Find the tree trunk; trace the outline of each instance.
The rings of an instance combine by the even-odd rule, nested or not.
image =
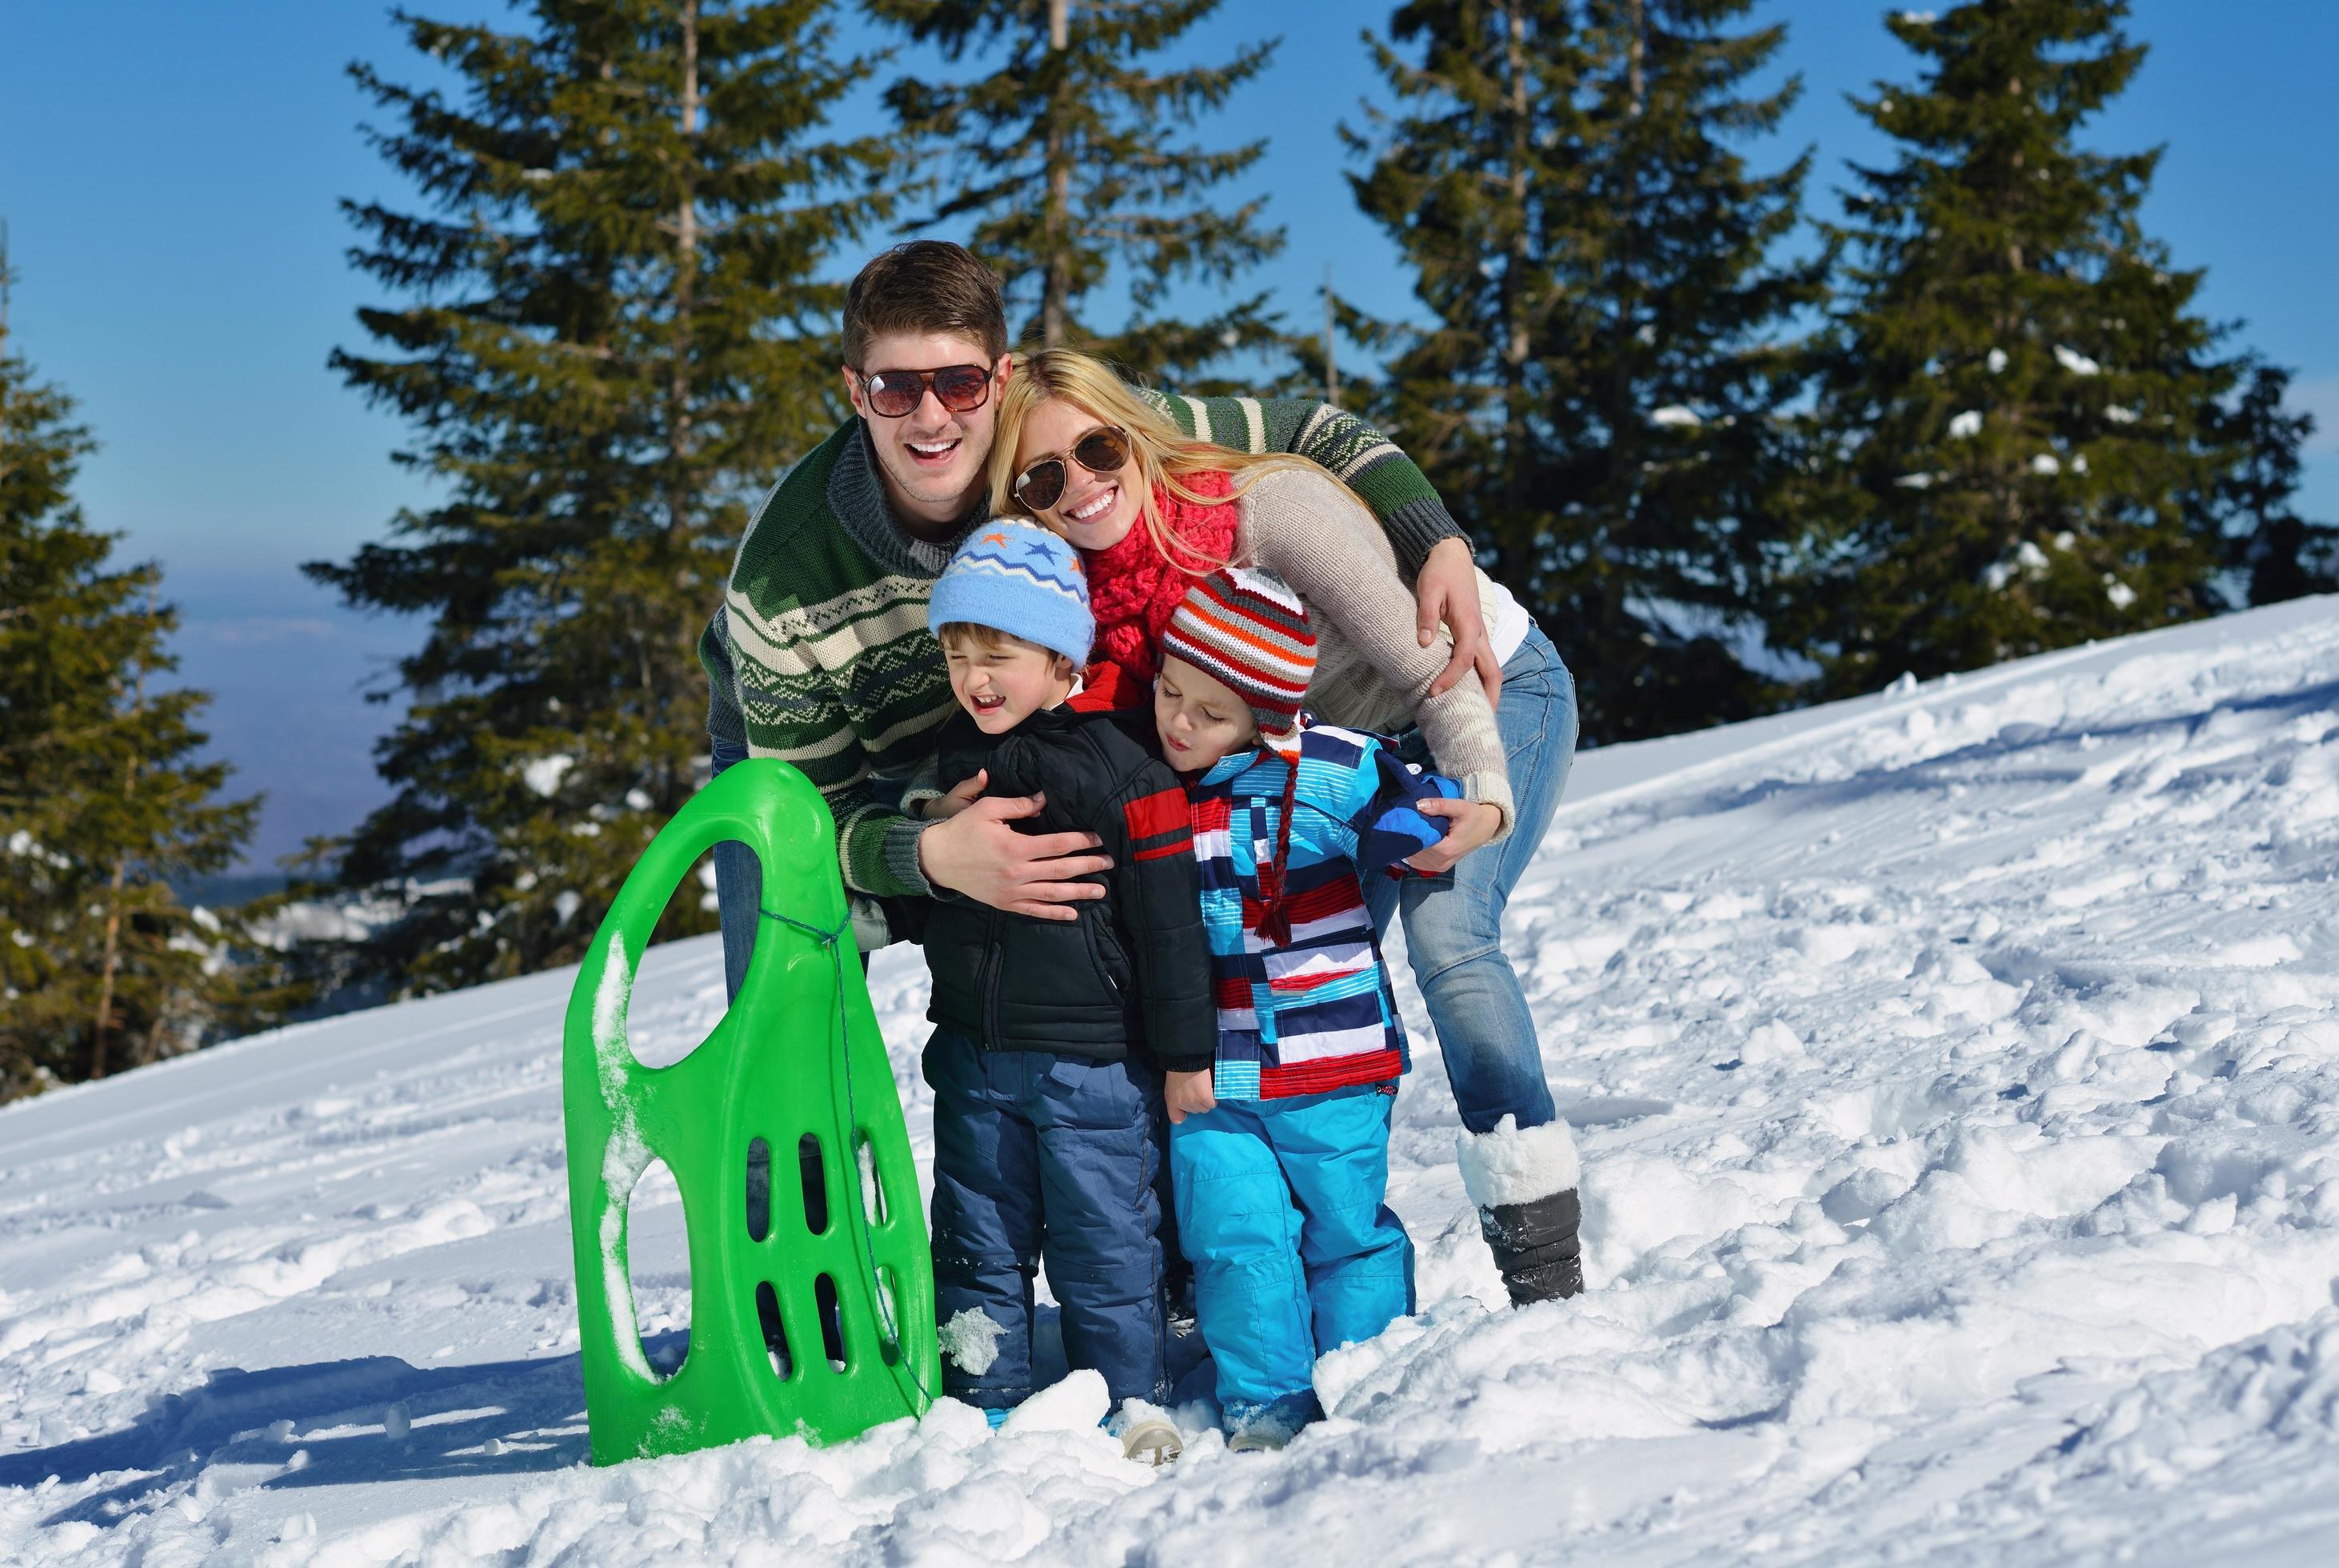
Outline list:
[[[679,587],[692,587],[691,519],[696,488],[694,463],[695,428],[691,400],[695,294],[698,237],[695,199],[701,106],[698,70],[698,0],[684,0],[681,19],[682,80],[679,110],[684,154],[676,231],[675,333],[669,380],[669,485],[667,537]],[[698,629],[697,606],[691,606],[676,630],[676,646],[693,646]],[[670,769],[661,768],[657,797],[661,807],[672,804],[676,793]],[[654,712],[657,702],[656,681],[644,657],[642,681],[646,706]]]
[[[103,952],[100,994],[94,1014],[89,1077],[94,1080],[106,1076],[107,1031],[110,1026],[120,952],[121,902],[126,876],[126,859],[116,858],[113,870]]]
[[[1504,396],[1504,464],[1507,477],[1507,498],[1514,519],[1524,517],[1531,486],[1525,384],[1530,341],[1523,297],[1530,259],[1528,192],[1531,127],[1525,9],[1525,0],[1509,0],[1505,7],[1507,36],[1505,55],[1509,139],[1507,181],[1509,233],[1499,295],[1502,334],[1501,375]]]
[[[1636,402],[1639,317],[1635,270],[1639,158],[1644,154],[1638,131],[1645,103],[1644,56],[1645,17],[1642,0],[1626,0],[1625,58],[1627,97],[1624,123],[1614,131],[1612,143],[1620,157],[1620,189],[1611,276],[1615,305],[1611,381],[1605,421],[1609,428],[1607,527],[1626,537],[1633,534],[1643,467],[1637,452],[1641,429]],[[1623,622],[1623,576],[1604,573],[1603,613],[1613,625]]]
[[[1049,44],[1059,74],[1052,94],[1056,112],[1050,114],[1046,147],[1047,191],[1043,222],[1045,259],[1041,311],[1041,340],[1046,347],[1061,347],[1068,336],[1071,282],[1070,151],[1064,130],[1071,83],[1068,58],[1070,0],[1048,0]]]
[[[669,537],[678,545],[686,540],[691,498],[689,467],[693,430],[690,403],[693,311],[697,243],[695,192],[700,102],[697,69],[697,0],[684,0],[681,22],[682,74],[680,124],[685,148],[676,223],[674,348],[669,378]]]
[[[110,1027],[121,952],[122,894],[126,883],[127,853],[116,855],[112,871],[101,973],[101,991],[94,1021],[90,1078],[94,1080],[106,1075],[107,1031]],[[137,774],[137,758],[134,749],[123,763],[123,795],[125,805],[134,791]],[[132,717],[143,717],[145,669],[141,666],[133,691]],[[150,616],[153,612],[153,594],[150,584],[147,603]]]
[[[1324,326],[1323,340],[1326,381],[1326,402],[1337,407],[1339,399],[1339,389],[1336,346],[1336,315],[1331,265],[1327,262],[1324,287]]]
[[[158,1007],[141,1040],[133,1058],[134,1066],[149,1065],[159,1058],[159,1048],[166,1017],[165,1011]]]
[[[1612,393],[1612,439],[1633,428],[1633,348],[1637,345],[1638,321],[1634,274],[1639,160],[1643,150],[1636,134],[1645,104],[1644,56],[1645,18],[1641,0],[1627,0],[1627,122],[1622,135],[1621,195],[1614,284],[1617,300],[1616,329],[1618,349]]]

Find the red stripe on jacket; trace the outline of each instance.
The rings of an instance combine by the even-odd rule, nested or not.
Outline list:
[[[1128,802],[1122,810],[1135,861],[1142,862],[1190,853],[1192,842],[1185,792],[1182,787],[1157,792]]]
[[[1393,1050],[1326,1058],[1298,1063],[1263,1067],[1260,1076],[1260,1098],[1279,1099],[1321,1093],[1355,1084],[1393,1080],[1403,1073],[1405,1063],[1399,1051]]]

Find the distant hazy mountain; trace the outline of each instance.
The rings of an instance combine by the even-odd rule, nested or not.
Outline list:
[[[173,646],[181,657],[180,682],[213,694],[200,724],[211,735],[211,752],[236,767],[228,794],[265,790],[267,804],[242,871],[270,873],[309,837],[346,832],[388,794],[372,770],[372,746],[402,713],[403,703],[372,704],[362,694],[369,687],[386,687],[390,665],[420,641],[419,625],[354,616],[301,578],[290,562],[280,568],[183,568],[166,561],[165,593],[182,607],[181,630]],[[258,889],[240,884],[217,890],[220,902]]]

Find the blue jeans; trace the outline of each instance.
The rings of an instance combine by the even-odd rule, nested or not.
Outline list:
[[[712,850],[727,1000],[736,1000],[753,952],[760,920],[762,875],[760,861],[745,843],[728,840],[717,843]],[[710,735],[712,776],[718,776],[728,767],[746,759],[748,753],[745,744]]]
[[[745,843],[735,841],[717,842],[711,853],[715,873],[718,918],[723,945],[726,1000],[735,1000],[751,960],[760,920],[761,865],[754,852]],[[745,745],[710,735],[711,778],[748,757]],[[873,784],[873,792],[890,802],[897,802],[902,785],[880,781]],[[869,959],[864,952],[863,964],[865,971]]]
[[[1498,719],[1517,816],[1506,839],[1466,855],[1446,877],[1367,878],[1366,899],[1379,933],[1401,908],[1411,968],[1434,1024],[1462,1122],[1473,1133],[1490,1132],[1505,1114],[1522,1129],[1548,1123],[1555,1116],[1534,1021],[1521,984],[1501,946],[1502,919],[1510,893],[1532,860],[1559,804],[1579,735],[1574,681],[1545,634],[1536,627],[1505,666]],[[1434,765],[1417,728],[1397,736],[1399,754],[1406,761]]]
[[[1302,1425],[1313,1405],[1312,1371],[1318,1356],[1344,1344],[1368,1339],[1413,1308],[1413,1251],[1402,1224],[1386,1201],[1392,1096],[1377,1085],[1356,1085],[1318,1095],[1264,1100],[1222,1100],[1209,1113],[1189,1116],[1170,1129],[1170,1155],[1182,1244],[1194,1267],[1199,1324],[1216,1366],[1217,1395],[1230,1433],[1278,1411],[1292,1413],[1286,1425]]]
[[[1159,1401],[1169,1395],[1153,1125],[1160,1114],[1159,1079],[1141,1067],[1041,1051],[984,1050],[944,1028],[934,1033],[923,1058],[923,1073],[935,1093],[932,1235],[938,1325],[974,1309],[1000,1328],[990,1364],[979,1375],[945,1357],[943,1386],[951,1395],[990,1409],[1012,1406],[1032,1393],[1031,1337],[1035,1273],[1044,1254],[1069,1366],[1101,1372],[1114,1405],[1130,1396]]]

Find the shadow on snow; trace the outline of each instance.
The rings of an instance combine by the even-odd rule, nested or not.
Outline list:
[[[276,1490],[394,1481],[544,1473],[577,1464],[588,1458],[579,1358],[570,1355],[429,1369],[388,1356],[261,1369],[219,1368],[197,1389],[152,1399],[145,1413],[125,1429],[45,1448],[0,1455],[0,1486],[35,1487],[53,1476],[66,1486],[126,1471],[134,1474],[41,1521],[44,1527],[77,1521],[108,1527],[167,1500],[183,1485],[211,1471],[269,1471],[241,1484]],[[686,1334],[654,1336],[646,1347],[655,1361],[673,1366],[686,1346]],[[401,1439],[386,1435],[391,1405],[403,1405],[410,1425]],[[308,1455],[300,1468],[285,1468],[300,1450]],[[270,1429],[289,1422],[281,1438]]]

